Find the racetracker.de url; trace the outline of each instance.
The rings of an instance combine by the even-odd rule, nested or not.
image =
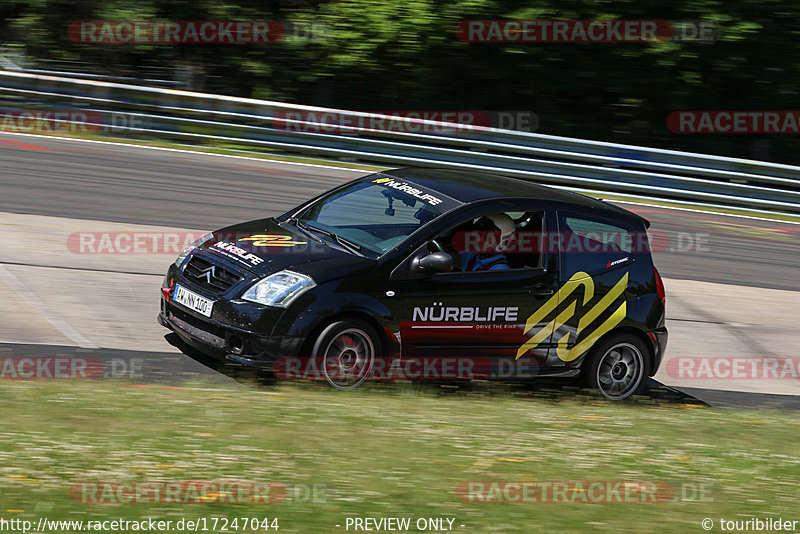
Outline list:
[[[80,531],[93,532],[152,532],[157,531],[202,532],[277,531],[279,527],[278,518],[240,516],[242,517],[202,517],[193,519],[161,520],[150,518],[135,520],[118,519],[108,520],[50,520],[45,517],[34,520],[0,518],[0,532],[20,532],[24,534],[31,532],[76,532]]]

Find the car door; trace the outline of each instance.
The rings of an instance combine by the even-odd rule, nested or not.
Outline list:
[[[575,362],[591,348],[595,341],[620,324],[627,316],[626,296],[631,270],[637,257],[633,250],[635,234],[618,221],[567,210],[559,210],[557,214],[559,229],[559,258],[560,286],[558,311],[559,319],[556,323],[553,338],[553,357],[570,365]]]
[[[553,224],[552,215],[536,204],[514,208],[521,214],[536,214],[540,219],[531,232],[536,236],[521,236],[511,254],[521,254],[511,258],[510,268],[498,270],[439,272],[394,281],[402,298],[402,310],[400,316],[400,332],[403,358],[461,360],[460,365],[468,365],[476,375],[485,374],[497,377],[511,378],[537,372],[546,365],[553,328],[550,314],[544,312],[549,304],[556,311],[553,299],[558,283],[555,257],[541,249],[541,236],[548,224]],[[407,263],[428,253],[424,245],[408,256]],[[453,223],[456,228],[463,223],[463,219]],[[468,219],[474,219],[478,214],[472,213]],[[494,213],[491,208],[484,213]]]

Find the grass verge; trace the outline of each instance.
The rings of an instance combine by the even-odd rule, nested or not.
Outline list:
[[[800,422],[795,414],[773,411],[732,411],[650,401],[611,403],[588,397],[565,395],[548,398],[490,390],[444,394],[410,385],[371,387],[353,392],[339,392],[315,386],[284,384],[270,389],[239,386],[210,389],[194,383],[183,388],[135,387],[123,382],[36,381],[0,383],[4,418],[0,448],[0,516],[35,521],[39,518],[89,520],[154,518],[164,520],[249,517],[278,518],[281,532],[345,532],[347,517],[365,517],[454,518],[453,530],[463,532],[700,532],[703,518],[797,517],[797,484],[800,474],[796,443]],[[461,501],[456,488],[470,481],[627,481],[654,481],[675,491],[667,503],[583,502],[586,495],[570,490],[564,502],[473,503]],[[108,493],[99,505],[75,492],[78,484],[200,481],[240,480],[279,483],[288,487],[285,501],[271,504],[230,503],[217,493],[183,503],[123,502]]]
[[[176,149],[204,153],[224,155],[240,156],[271,161],[312,164],[363,170],[367,172],[383,170],[389,167],[372,165],[346,160],[336,160],[336,159],[295,156],[270,149],[254,150],[252,146],[223,142],[218,142],[211,145],[188,144],[175,142],[167,139],[157,138],[142,139],[131,137],[119,137],[94,133],[60,131],[51,133],[39,132],[35,134],[27,134],[45,137],[53,137],[77,139],[162,148]]]

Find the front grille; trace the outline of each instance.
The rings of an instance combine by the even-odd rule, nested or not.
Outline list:
[[[193,284],[217,294],[225,291],[240,280],[240,276],[200,257],[195,255],[190,260],[185,267],[183,273],[184,278]]]

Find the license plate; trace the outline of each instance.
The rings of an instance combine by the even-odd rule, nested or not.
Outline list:
[[[182,305],[207,317],[211,316],[214,301],[210,300],[179,285],[176,285],[172,298],[176,302]]]

